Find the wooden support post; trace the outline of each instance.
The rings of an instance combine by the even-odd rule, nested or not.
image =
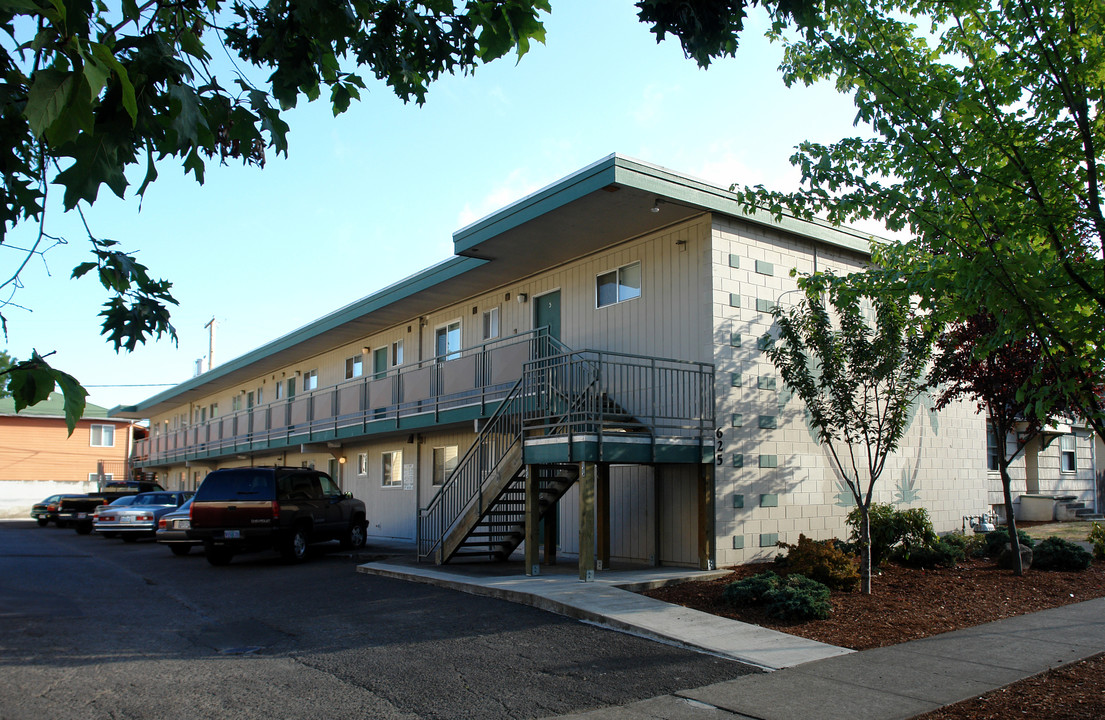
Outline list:
[[[580,582],[593,582],[596,566],[596,513],[595,490],[596,480],[595,463],[587,462],[581,462],[579,480],[579,556],[578,560],[579,578]]]
[[[596,467],[596,518],[597,570],[610,569],[610,463],[598,463]]]
[[[558,526],[559,504],[554,504],[546,511],[543,522],[544,532],[544,564],[551,566],[556,564],[556,556],[558,537]]]
[[[540,517],[539,506],[539,487],[538,468],[534,465],[526,465],[525,494],[525,574],[529,576],[539,575],[539,534],[538,530]]]
[[[703,570],[714,570],[716,565],[715,501],[715,471],[713,463],[699,464],[698,489],[698,543],[699,567]]]

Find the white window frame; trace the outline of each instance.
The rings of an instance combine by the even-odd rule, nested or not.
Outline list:
[[[93,472],[88,475],[89,482],[98,482],[100,479],[99,473]],[[104,473],[103,478],[103,482],[113,482],[113,473]]]
[[[1001,445],[1002,440],[998,438],[996,426],[992,423],[988,421],[987,426],[987,472],[998,472],[999,468]]]
[[[218,416],[218,403],[211,403],[209,410],[209,416],[212,421]]]
[[[596,275],[595,286],[595,305],[596,309],[607,307],[639,298],[643,295],[643,273],[641,261],[636,261]],[[635,294],[628,294],[623,297],[622,289],[623,285],[622,277],[624,272],[636,266],[639,279]],[[603,303],[600,297],[600,280],[610,275],[614,275],[614,284],[616,297],[611,301]]]
[[[368,453],[359,453],[358,457],[357,476],[368,476]]]
[[[459,462],[459,446],[455,445],[449,446],[440,446],[432,448],[432,485],[436,487],[440,487],[456,468]],[[441,471],[439,471],[438,455],[440,450],[441,451],[442,461],[440,465]]]
[[[1075,473],[1078,471],[1077,460],[1077,436],[1074,434],[1069,434],[1059,437],[1060,472],[1065,473]]]
[[[318,372],[316,368],[303,373],[302,392],[308,392],[319,388]]]
[[[92,424],[90,428],[90,447],[115,447],[114,439],[115,433],[115,426],[111,424]],[[104,437],[105,433],[110,436],[110,442],[104,442]],[[97,442],[97,433],[99,436],[99,442]]]
[[[496,339],[500,337],[500,308],[497,306],[483,312],[482,319],[482,339],[485,341]]]
[[[402,475],[402,451],[386,451],[381,454],[381,488],[402,488],[403,484]],[[388,463],[390,459],[390,468]]]
[[[435,357],[439,362],[451,360],[459,358],[463,347],[463,324],[461,318],[457,318],[448,322],[435,326],[433,340]],[[455,350],[449,348],[448,340],[450,329],[456,325],[457,339],[458,345]],[[446,339],[445,346],[445,351],[441,353],[438,352],[438,334],[444,330]]]
[[[275,400],[279,400],[283,399],[284,395],[284,386],[282,381],[278,381],[275,385]]]
[[[390,355],[389,359],[391,367],[397,367],[403,364],[404,358],[404,344],[402,339],[390,343]]]
[[[346,359],[345,374],[346,380],[361,377],[363,374],[364,359],[363,354],[359,353],[358,354]]]

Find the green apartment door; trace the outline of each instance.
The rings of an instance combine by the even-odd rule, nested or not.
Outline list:
[[[561,295],[559,290],[535,297],[534,318],[534,327],[538,328],[547,326],[551,337],[559,340],[561,331]]]
[[[387,373],[388,355],[388,347],[383,347],[375,350],[373,354],[373,379],[379,379],[385,377]]]

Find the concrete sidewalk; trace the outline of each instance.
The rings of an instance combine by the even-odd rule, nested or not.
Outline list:
[[[630,704],[563,717],[593,720],[643,720],[660,718],[790,720],[884,720],[903,719],[979,695],[1052,668],[1105,652],[1105,597],[884,648],[857,652],[660,602],[632,592],[681,580],[716,577],[725,572],[701,572],[667,568],[602,571],[593,583],[580,583],[572,566],[541,567],[545,575],[526,578],[519,563],[451,565],[444,568],[416,563],[412,558],[401,555],[357,567],[362,572],[427,583],[529,605],[603,626],[726,657],[771,671]]]
[[[1052,668],[1105,652],[1105,597],[897,645],[830,658],[766,674],[754,675],[623,706],[568,716],[583,720],[641,720],[659,718],[754,718],[758,720],[902,720],[953,703],[966,700]]]

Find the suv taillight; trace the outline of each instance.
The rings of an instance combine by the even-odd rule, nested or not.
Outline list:
[[[274,521],[279,520],[280,514],[280,510],[278,502],[276,500],[272,500],[272,518]]]

